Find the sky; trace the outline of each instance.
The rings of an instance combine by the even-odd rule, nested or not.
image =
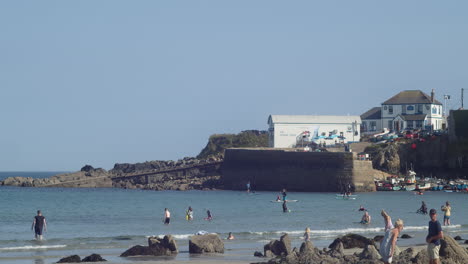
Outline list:
[[[212,134],[235,133],[251,129],[266,130],[269,114],[307,115],[359,115],[376,106],[403,90],[421,90],[428,94],[435,88],[436,99],[442,102],[444,93],[452,96],[447,105],[450,110],[460,107],[461,87],[468,98],[468,1],[462,1],[242,1],[176,1],[28,1],[0,1],[0,171],[76,171],[86,164],[110,170],[117,163],[131,163],[155,160],[172,160],[198,155]]]

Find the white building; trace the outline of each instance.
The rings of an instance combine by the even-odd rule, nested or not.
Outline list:
[[[442,129],[443,120],[443,108],[442,104],[434,98],[434,91],[433,89],[430,96],[419,90],[407,90],[399,93],[381,104],[380,111],[377,108],[373,108],[362,115],[362,132],[369,132],[380,131],[385,128],[392,130],[399,131],[407,129],[412,129],[435,130]],[[380,120],[376,118],[380,112]]]
[[[360,135],[359,128],[361,124],[361,118],[358,116],[324,116],[302,115],[270,115],[268,119],[269,129],[269,146],[276,148],[291,148],[301,144],[302,141],[312,141],[318,144],[320,143],[330,145],[338,143],[356,142],[360,142]]]

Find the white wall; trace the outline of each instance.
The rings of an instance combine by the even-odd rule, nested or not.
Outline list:
[[[318,129],[318,136],[323,132],[328,136],[330,131],[337,130],[338,136],[342,131],[345,138],[344,143],[356,141],[355,142],[360,141],[360,137],[359,128],[360,124],[358,123],[354,130],[359,135],[354,135],[353,139],[353,126],[350,122],[350,124],[274,124],[274,144],[269,147],[280,148],[290,148],[295,146],[297,137],[304,131],[310,131],[312,138],[316,129]],[[335,143],[330,141],[328,144]],[[348,132],[348,127],[350,129]]]

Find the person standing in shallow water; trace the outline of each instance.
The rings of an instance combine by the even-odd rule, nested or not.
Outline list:
[[[39,211],[38,209],[37,214],[34,218],[31,229],[31,231],[34,227],[35,234],[35,238],[38,240],[42,240],[43,236],[43,231],[46,231],[47,229],[46,221],[44,216],[42,214],[40,209]]]
[[[284,214],[285,213],[289,212],[288,211],[287,204],[286,206],[287,201],[285,200],[284,199],[282,206]]]
[[[165,207],[164,220],[164,224],[169,225],[170,223],[170,219],[171,215],[169,210],[166,208]]]

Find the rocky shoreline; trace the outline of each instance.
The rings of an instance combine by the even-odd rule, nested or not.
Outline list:
[[[200,159],[189,157],[176,161],[149,161],[142,163],[129,164],[131,163],[115,164],[113,169],[107,171],[101,168],[94,168],[90,165],[86,165],[76,172],[56,175],[46,178],[37,179],[29,177],[9,177],[0,182],[0,186],[37,187],[75,187],[98,188],[116,188],[137,189],[160,190],[201,190],[222,189],[220,166],[223,159],[221,155],[210,157],[206,159]]]
[[[306,264],[310,263],[333,264],[368,264],[383,263],[379,251],[379,244],[380,236],[371,239],[355,234],[349,234],[338,238],[327,248],[319,249],[310,241],[303,242],[299,248],[291,248],[291,241],[288,234],[283,234],[279,240],[273,240],[264,246],[264,252],[254,252],[253,255],[266,261],[254,262],[250,262],[253,264]],[[149,256],[172,256],[177,255],[180,251],[173,236],[166,234],[163,238],[153,237],[148,237],[148,246],[137,245],[132,247],[121,254],[120,257]],[[217,234],[203,234],[190,237],[188,253],[193,254],[224,254],[225,250],[224,243]],[[454,264],[461,264],[468,263],[468,248],[464,248],[455,240],[460,238],[455,236],[456,239],[447,236],[441,239],[440,258],[441,263]],[[420,246],[418,247],[409,247],[402,250],[397,247],[393,258],[393,263],[400,264],[412,263],[421,264],[429,262],[426,246]],[[80,262],[80,256],[74,255],[62,259],[57,263],[71,263]],[[92,254],[94,261],[106,261],[96,254]]]

